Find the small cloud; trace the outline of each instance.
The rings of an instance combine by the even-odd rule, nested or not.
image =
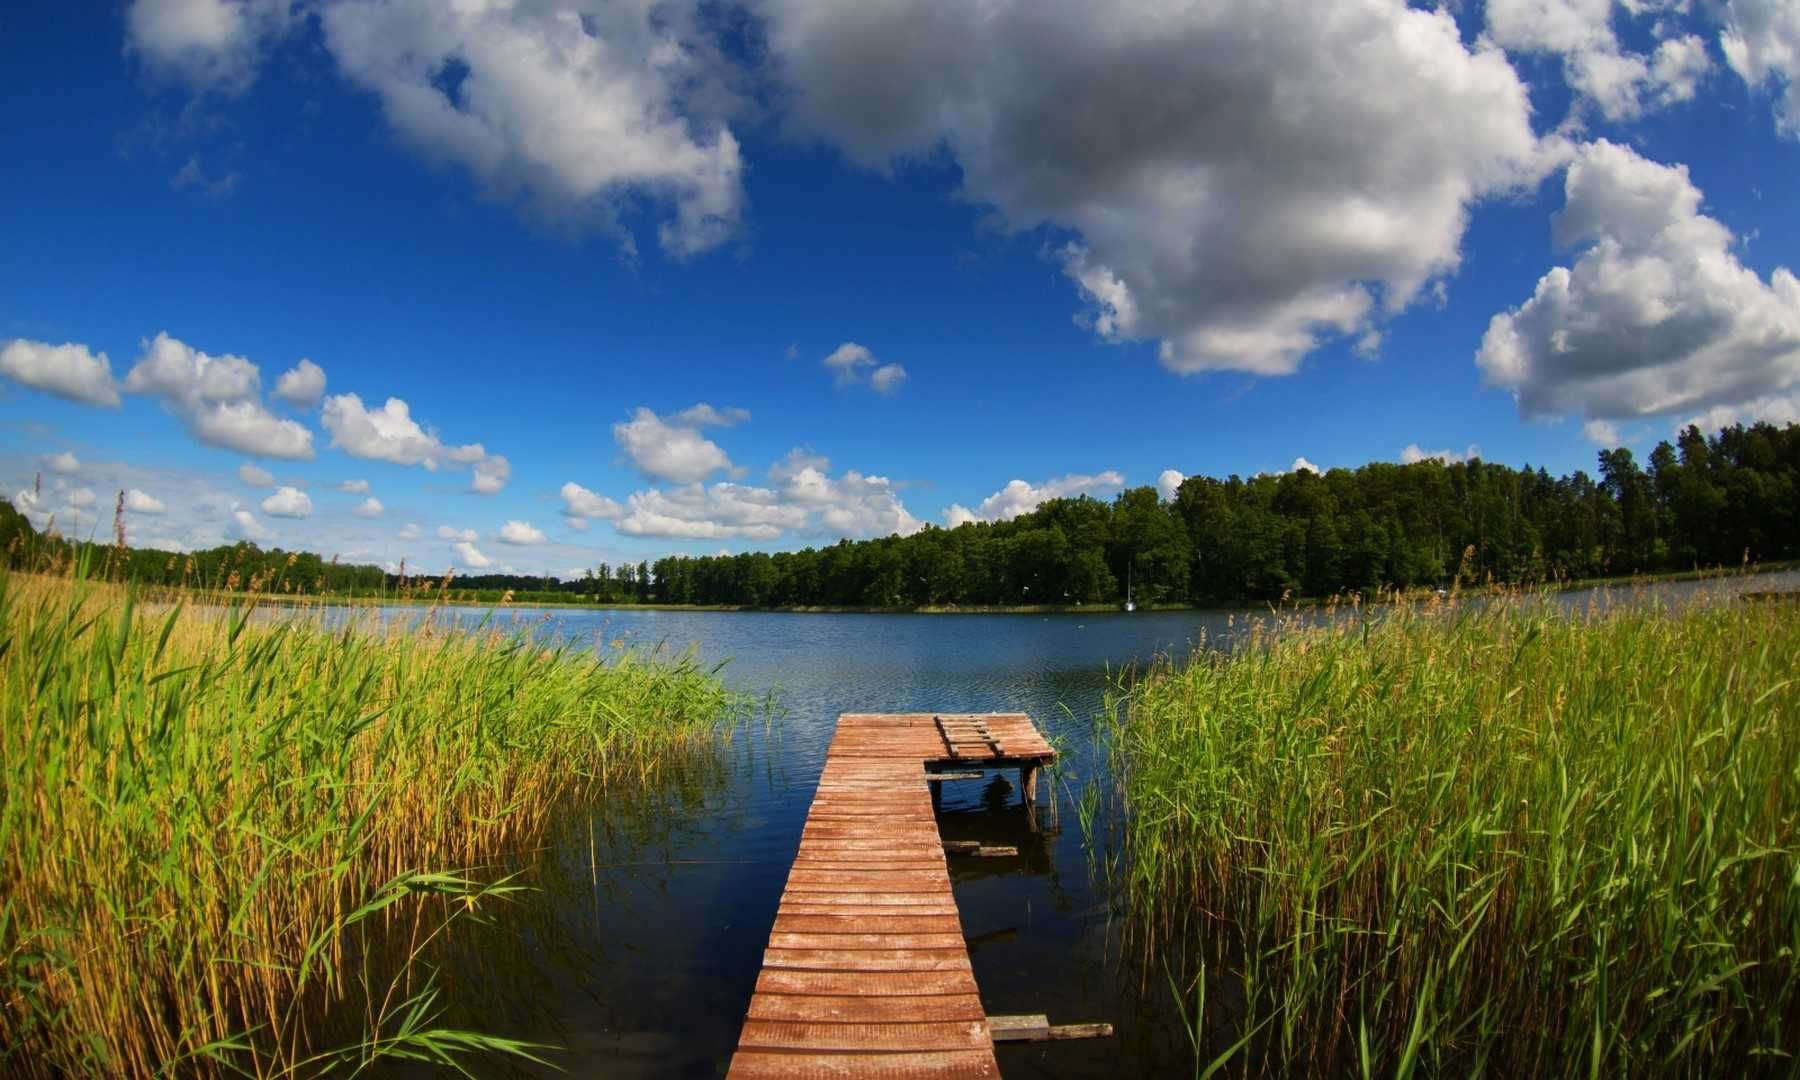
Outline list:
[[[492,560],[476,548],[470,541],[459,541],[453,545],[453,550],[464,565],[471,568],[485,568],[492,565]]]
[[[720,410],[707,403],[700,402],[675,414],[671,419],[680,424],[691,427],[716,426],[732,426],[750,419],[751,415],[748,410],[736,406]]]
[[[479,494],[494,494],[503,489],[510,476],[510,462],[504,455],[488,455],[473,465],[470,491]]]
[[[459,529],[449,526],[440,525],[435,532],[440,539],[464,542],[471,542],[477,539],[478,533],[472,529]]]
[[[507,520],[499,530],[498,537],[501,542],[513,545],[526,546],[536,545],[544,543],[546,538],[544,533],[527,522],[518,520]]]
[[[590,526],[590,522],[585,518],[569,515],[564,518],[566,526],[574,531],[585,532],[589,530]]]
[[[125,495],[125,508],[132,512],[150,515],[163,514],[166,510],[166,503],[136,488],[128,489]]]
[[[1156,484],[1158,491],[1164,501],[1173,501],[1182,482],[1186,479],[1185,475],[1174,469],[1165,469],[1158,477]]]
[[[170,180],[169,187],[176,191],[195,189],[214,199],[225,197],[234,192],[241,182],[242,174],[234,169],[215,177],[208,176],[196,156],[191,156]]]
[[[85,345],[73,343],[58,345],[17,339],[0,346],[0,373],[23,385],[72,401],[90,405],[116,408],[121,404],[118,390],[106,352],[94,353]]]
[[[1400,459],[1403,464],[1412,464],[1427,460],[1437,460],[1447,465],[1471,460],[1480,457],[1480,448],[1474,444],[1469,444],[1465,451],[1459,453],[1448,449],[1436,450],[1425,450],[1416,443],[1411,443],[1401,451]]]
[[[397,533],[397,537],[402,540],[409,541],[418,539],[421,535],[421,527],[416,523],[408,523],[401,528]]]
[[[349,479],[339,483],[338,488],[340,492],[351,494],[368,494],[371,490],[369,482],[364,479]]]
[[[269,471],[249,462],[244,462],[239,466],[238,474],[242,483],[255,488],[266,488],[273,485],[274,477]]]
[[[326,387],[326,376],[322,369],[310,360],[303,357],[296,366],[280,375],[276,384],[275,395],[297,408],[310,409],[320,402]]]
[[[310,498],[303,492],[293,486],[282,486],[272,495],[261,501],[260,506],[263,511],[271,516],[291,518],[304,518],[311,515],[313,508]]]
[[[65,499],[66,504],[72,507],[82,508],[93,505],[97,498],[96,494],[89,488],[82,487],[73,489],[67,492]]]
[[[1321,470],[1307,459],[1303,456],[1296,458],[1291,466],[1289,471],[1306,471],[1315,474],[1320,474]]]
[[[274,533],[263,525],[247,509],[235,508],[232,512],[232,532],[244,539],[261,542],[273,539]]]
[[[54,454],[44,455],[42,460],[45,467],[53,473],[66,474],[72,474],[78,471],[81,466],[79,460],[73,452],[65,451]]]
[[[583,525],[577,528],[586,528],[585,518],[617,519],[621,512],[619,505],[612,499],[598,494],[574,482],[566,482],[559,491],[565,505],[565,515],[574,520],[583,520]]]
[[[1610,421],[1599,419],[1585,421],[1582,429],[1583,435],[1591,442],[1603,448],[1615,448],[1622,445],[1623,440],[1616,424]]]
[[[894,393],[908,376],[903,366],[897,363],[889,363],[877,367],[870,373],[869,384],[878,394],[887,395]]]
[[[845,342],[823,360],[823,365],[834,374],[836,386],[847,387],[866,384],[878,393],[888,395],[897,390],[907,377],[907,372],[900,363],[881,363],[868,347],[855,342]]]
[[[359,517],[368,518],[377,518],[383,516],[385,509],[382,503],[377,499],[371,496],[351,510],[352,514]]]

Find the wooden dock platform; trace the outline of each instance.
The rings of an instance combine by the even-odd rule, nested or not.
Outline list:
[[[1035,772],[1055,754],[1025,714],[917,714],[844,714],[839,720],[770,936],[764,962],[728,1075],[741,1080],[764,1077],[998,1077],[991,1032],[974,980],[935,819],[930,773],[944,769],[1019,768],[1026,798],[1035,798]]]

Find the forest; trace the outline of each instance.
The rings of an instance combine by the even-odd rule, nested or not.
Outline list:
[[[576,579],[492,574],[424,580],[248,542],[185,553],[91,545],[38,535],[11,506],[0,502],[0,550],[17,566],[95,546],[119,573],[141,582],[249,591],[371,596],[440,588],[446,599],[475,602],[552,600],[596,604],[654,603],[762,607],[922,607],[1117,604],[1129,593],[1139,604],[1230,604],[1443,584],[1459,573],[1469,580],[1533,583],[1789,560],[1800,556],[1800,424],[1726,427],[1708,438],[1693,426],[1655,447],[1642,466],[1627,447],[1600,451],[1596,477],[1581,471],[1562,477],[1481,461],[1389,464],[1225,478],[1190,476],[1167,502],[1151,486],[1128,489],[1109,502],[1087,497],[1053,500],[1018,518],[787,552],[663,558],[649,564],[600,565]]]

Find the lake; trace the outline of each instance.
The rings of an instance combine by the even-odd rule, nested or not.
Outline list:
[[[729,1060],[836,719],[841,712],[1025,711],[1064,751],[1053,791],[1056,827],[1030,832],[1009,773],[945,785],[942,834],[1020,846],[1019,859],[950,859],[954,889],[982,998],[989,1014],[1046,1013],[1053,1023],[1112,1022],[1115,1039],[1000,1047],[999,1062],[1008,1077],[1142,1075],[1191,1069],[1191,1053],[1164,975],[1122,958],[1103,875],[1092,873],[1076,806],[1086,785],[1105,782],[1091,724],[1108,685],[1107,670],[1225,640],[1254,614],[1205,611],[1031,615],[900,615],[507,608],[495,620],[600,648],[693,650],[731,684],[775,705],[779,720],[746,722],[734,735],[719,769],[677,779],[656,811],[605,805],[561,834],[539,894],[476,963],[446,970],[445,990],[464,1000],[489,1002],[487,1030],[564,1046],[548,1058],[573,1075],[718,1076]],[[1659,598],[1674,603],[1741,591],[1800,588],[1800,571],[1718,581],[1662,584],[1653,588],[1560,594],[1567,608]],[[486,614],[462,609],[437,615],[473,624]],[[419,610],[397,607],[382,614],[404,621]],[[1097,830],[1111,826],[1103,801]]]

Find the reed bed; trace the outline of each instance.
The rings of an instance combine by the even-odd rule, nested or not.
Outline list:
[[[712,754],[737,701],[689,659],[593,655],[494,631],[382,630],[366,622],[332,628],[318,611],[255,619],[245,607],[197,614],[177,604],[149,611],[124,587],[0,574],[0,1074],[312,1076],[398,1058],[458,1067],[476,1054],[534,1054],[533,1046],[437,1023],[449,990],[432,978],[432,944],[456,933],[455,921],[487,918],[520,888],[503,867],[529,860],[559,816],[606,799],[638,799],[681,762]]]
[[[1131,688],[1109,734],[1126,813],[1118,875],[1149,967],[1180,996],[1196,1049],[1196,1071],[1555,1075],[1788,1073],[1800,1044],[1800,623],[1786,605],[1743,602],[1678,610],[1636,605],[1568,614],[1544,597],[1392,608],[1379,617],[1259,627],[1234,649],[1157,666]]]

